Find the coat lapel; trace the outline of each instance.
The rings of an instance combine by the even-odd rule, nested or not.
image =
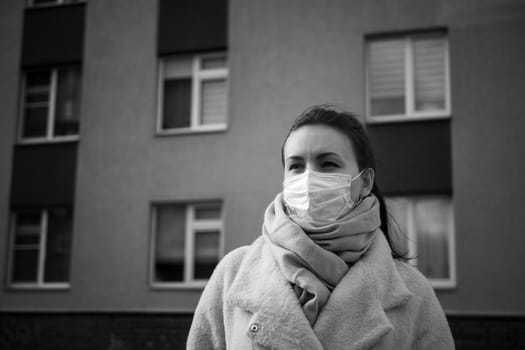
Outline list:
[[[261,238],[253,243],[244,259],[226,297],[226,301],[230,307],[239,307],[252,315],[248,324],[235,326],[246,327],[246,334],[251,337],[253,342],[264,348],[270,348],[319,350],[323,349],[316,335],[310,325],[289,282],[285,280],[267,247]],[[255,333],[251,328],[252,324],[258,326]]]
[[[226,296],[226,303],[231,307],[238,307],[252,315],[247,325],[234,325],[246,327],[246,334],[252,337],[252,341],[263,348],[270,348],[318,350],[333,348],[358,349],[368,349],[378,342],[394,328],[387,316],[386,311],[405,304],[412,295],[404,283],[391,257],[391,251],[383,234],[379,232],[368,253],[354,265],[350,269],[333,291],[318,317],[313,329],[310,325],[289,282],[285,280],[262,238],[255,241],[244,258]],[[259,326],[256,332],[250,333],[250,327],[255,324]]]
[[[412,295],[404,283],[391,256],[391,251],[383,234],[379,231],[367,254],[354,265],[349,270],[333,291],[327,303],[321,311],[314,327],[316,333],[321,344],[327,348],[343,348],[358,349],[368,349],[378,342],[394,328],[385,311],[406,303]]]

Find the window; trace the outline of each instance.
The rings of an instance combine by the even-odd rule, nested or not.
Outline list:
[[[161,134],[200,131],[213,131],[226,129],[228,108],[228,91],[227,80],[228,74],[227,63],[225,54],[212,54],[214,55],[190,56],[163,59],[160,64],[159,111],[157,126],[157,132]]]
[[[81,71],[80,66],[51,69],[42,69],[25,71],[23,82],[22,105],[22,114],[19,132],[19,142],[42,142],[68,140],[77,140],[79,130],[80,98]]]
[[[13,218],[11,234],[9,276],[9,286],[17,288],[69,288],[69,275],[72,229],[72,213],[70,209],[64,208],[52,208],[41,210],[18,210],[13,213]]]
[[[391,121],[402,121],[420,119],[450,117],[450,99],[448,49],[448,43],[445,32],[431,32],[418,34],[377,39],[367,40],[367,110],[368,120],[372,122]]]
[[[204,202],[191,204],[181,203],[159,204],[153,206],[153,242],[151,284],[155,286],[172,286],[183,285],[203,286],[212,273],[222,254],[222,242],[223,230],[222,207],[220,202]]]
[[[394,217],[402,233],[406,234],[408,240],[403,240],[406,245],[400,249],[408,251],[410,256],[416,258],[411,260],[430,281],[434,287],[440,288],[455,287],[456,282],[455,273],[455,253],[454,224],[452,200],[449,196],[436,196],[432,197],[393,197],[387,199],[387,205],[390,212]]]
[[[83,2],[86,0],[28,0],[27,3],[29,7],[35,7],[53,5],[57,5],[75,3]]]

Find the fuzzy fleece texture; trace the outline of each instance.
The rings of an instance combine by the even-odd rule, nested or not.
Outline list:
[[[338,221],[330,224],[300,220],[291,220],[287,214],[282,199],[282,195],[278,194],[266,210],[262,234],[285,279],[291,283],[307,318],[310,324],[314,325],[319,313],[326,303],[332,291],[347,272],[350,264],[354,264],[369,248],[377,234],[380,223],[379,204],[377,198],[372,195],[363,199],[359,205]]]
[[[454,349],[454,342],[445,316],[432,288],[424,277],[413,267],[405,263],[392,259],[390,249],[383,234],[378,234],[367,254],[351,267],[333,291],[324,307],[320,312],[314,327],[310,325],[290,284],[283,276],[264,240],[260,237],[252,245],[239,248],[231,252],[221,260],[204,290],[195,312],[187,342],[187,349],[289,349],[324,350],[333,349]]]

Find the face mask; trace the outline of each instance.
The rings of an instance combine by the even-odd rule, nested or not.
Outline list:
[[[351,198],[351,183],[363,173],[364,169],[357,175],[353,179],[351,175],[335,173],[324,173],[308,170],[301,174],[287,178],[283,183],[283,199],[288,210],[288,214],[292,217],[297,217],[303,220],[319,222],[335,222],[348,213],[356,205]]]

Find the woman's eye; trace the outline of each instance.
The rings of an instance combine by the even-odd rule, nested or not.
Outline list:
[[[297,170],[301,168],[302,166],[302,165],[298,163],[294,163],[290,165],[288,169],[291,171],[293,170]]]
[[[326,161],[322,163],[323,168],[339,168],[339,165],[337,163],[330,161]]]

